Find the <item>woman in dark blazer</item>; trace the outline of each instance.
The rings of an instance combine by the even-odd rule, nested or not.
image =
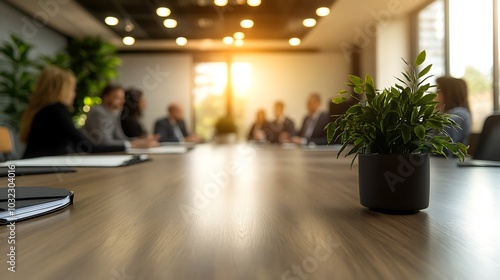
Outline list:
[[[127,137],[131,138],[140,137],[146,135],[146,132],[141,124],[139,120],[142,115],[145,108],[145,100],[143,92],[138,89],[130,88],[125,93],[125,101],[123,109],[121,115],[121,123],[123,131]]]

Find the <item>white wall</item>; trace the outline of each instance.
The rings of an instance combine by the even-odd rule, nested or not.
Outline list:
[[[35,22],[32,18],[25,15],[15,9],[0,1],[0,44],[9,39],[11,33],[15,33],[23,39],[34,45],[33,53],[34,57],[40,54],[46,54],[50,55],[66,46],[66,38],[47,27],[40,24],[41,23]]]
[[[119,69],[119,77],[118,82],[127,88],[133,86],[144,90],[147,106],[142,120],[144,127],[150,134],[153,130],[154,123],[158,118],[167,116],[166,105],[172,102],[179,103],[184,109],[185,119],[188,126],[188,130],[192,132],[191,119],[192,121],[191,100],[192,68],[192,56],[185,54],[120,54],[119,56],[122,60],[122,64]]]
[[[376,85],[380,88],[384,88],[393,85],[396,81],[395,76],[402,77],[401,72],[405,65],[401,58],[403,58],[411,63],[413,60],[410,56],[410,40],[410,17],[405,17],[403,18],[395,18],[394,20],[390,21],[388,25],[379,27],[377,32],[376,47],[376,74]]]
[[[247,104],[243,112],[237,112],[243,117],[244,131],[246,133],[255,119],[255,113],[260,108],[265,108],[267,119],[272,120],[274,117],[272,108],[275,101],[282,100],[285,104],[285,114],[295,121],[296,129],[300,129],[303,118],[307,112],[306,107],[306,101],[309,94],[316,91],[323,97],[323,109],[328,110],[331,99],[339,90],[344,89],[351,68],[349,63],[340,52],[338,53],[281,53],[234,55],[233,62],[247,62],[251,64],[251,84],[248,91]]]

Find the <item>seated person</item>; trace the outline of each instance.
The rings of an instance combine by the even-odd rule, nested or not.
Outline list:
[[[121,125],[124,133],[127,137],[131,138],[143,136],[147,134],[139,120],[143,113],[145,108],[146,104],[143,92],[138,89],[130,88],[125,93],[125,102],[121,114]]]
[[[89,137],[92,140],[97,144],[104,145],[123,145],[128,139],[122,130],[119,117],[125,101],[124,95],[125,95],[123,88],[120,85],[108,84],[103,90],[101,94],[102,104],[94,106],[87,115],[87,118],[85,124],[82,129]]]
[[[72,107],[75,96],[76,79],[71,72],[55,67],[49,67],[44,69],[38,78],[36,85],[28,106],[23,116],[20,135],[21,140],[26,143],[26,147],[23,158],[29,158],[47,156],[63,155],[73,153],[92,153],[124,151],[126,148],[124,144],[103,146],[96,145],[74,126],[71,115],[67,107]],[[131,142],[131,147],[147,147],[153,144],[149,141],[139,140]]]
[[[187,131],[184,119],[183,118],[183,111],[180,105],[173,103],[175,104],[171,104],[167,107],[168,115],[167,117],[157,120],[154,126],[154,133],[159,135],[159,142],[199,142],[199,138],[195,135],[190,135]]]
[[[324,131],[325,126],[330,122],[330,117],[327,113],[320,110],[321,104],[321,99],[320,95],[316,93],[312,93],[309,97],[307,102],[307,106],[308,114],[304,119],[302,126],[297,136],[292,138],[292,142],[296,144],[305,145],[313,144],[320,145],[327,145],[327,134],[325,129]]]
[[[276,119],[269,124],[270,129],[269,140],[272,143],[285,143],[290,142],[291,137],[295,135],[295,129],[294,122],[289,118],[284,115],[284,103],[279,101],[274,104],[274,111]]]
[[[252,140],[256,141],[261,142],[267,141],[270,137],[270,130],[269,123],[266,119],[265,112],[263,109],[261,109],[257,111],[256,120],[254,124],[252,126],[249,132],[248,136],[248,140]]]
[[[467,86],[464,80],[450,77],[441,77],[436,80],[438,85],[436,101],[440,103],[435,107],[440,111],[451,115],[451,117],[461,128],[453,127],[449,127],[445,128],[445,132],[449,135],[454,142],[460,142],[467,145],[469,139],[471,127],[471,117],[469,108]],[[451,152],[447,151],[448,156],[452,156]]]

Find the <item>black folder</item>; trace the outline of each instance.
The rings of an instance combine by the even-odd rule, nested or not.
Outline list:
[[[28,219],[57,211],[73,204],[74,193],[70,190],[47,187],[16,187],[10,188],[0,188],[0,225],[3,225]]]
[[[10,173],[11,174],[15,174],[15,176],[32,175],[42,174],[57,173],[61,173],[76,172],[76,170],[72,168],[68,167],[60,167],[54,166],[56,167],[16,167],[15,170],[10,169],[7,167],[0,167],[0,177],[8,177]]]

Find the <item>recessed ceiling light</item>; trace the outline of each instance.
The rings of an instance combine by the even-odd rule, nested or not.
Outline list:
[[[244,41],[242,39],[238,39],[234,41],[235,46],[240,47],[244,45]]]
[[[260,5],[261,4],[261,0],[247,0],[247,4],[250,6],[255,7]]]
[[[233,34],[233,37],[237,40],[243,40],[245,38],[245,34],[242,32],[237,32]]]
[[[160,7],[156,9],[156,14],[161,17],[166,17],[170,15],[171,14],[171,10],[168,8],[164,7]]]
[[[129,46],[134,44],[135,43],[135,39],[134,38],[130,36],[127,36],[122,39],[124,40],[122,40],[125,45],[129,45]]]
[[[229,45],[233,43],[234,42],[234,38],[229,36],[223,38],[223,43]]]
[[[312,27],[316,25],[316,20],[313,18],[308,18],[303,20],[303,25],[306,27]]]
[[[301,41],[299,38],[293,38],[289,39],[289,44],[292,46],[296,46],[300,45]]]
[[[214,4],[217,6],[226,6],[228,4],[228,0],[214,0]]]
[[[176,43],[180,46],[183,46],[187,44],[187,39],[184,37],[179,37],[176,39]]]
[[[243,28],[252,28],[254,26],[254,22],[253,21],[249,19],[245,19],[240,22],[240,26]]]
[[[330,11],[331,10],[327,7],[321,7],[316,10],[316,14],[321,17],[323,17],[329,15]]]
[[[119,20],[115,17],[109,16],[104,19],[106,20],[104,20],[106,24],[110,26],[114,26],[118,24],[119,22]]]
[[[177,21],[174,19],[165,19],[163,23],[166,28],[175,28],[177,25]]]

